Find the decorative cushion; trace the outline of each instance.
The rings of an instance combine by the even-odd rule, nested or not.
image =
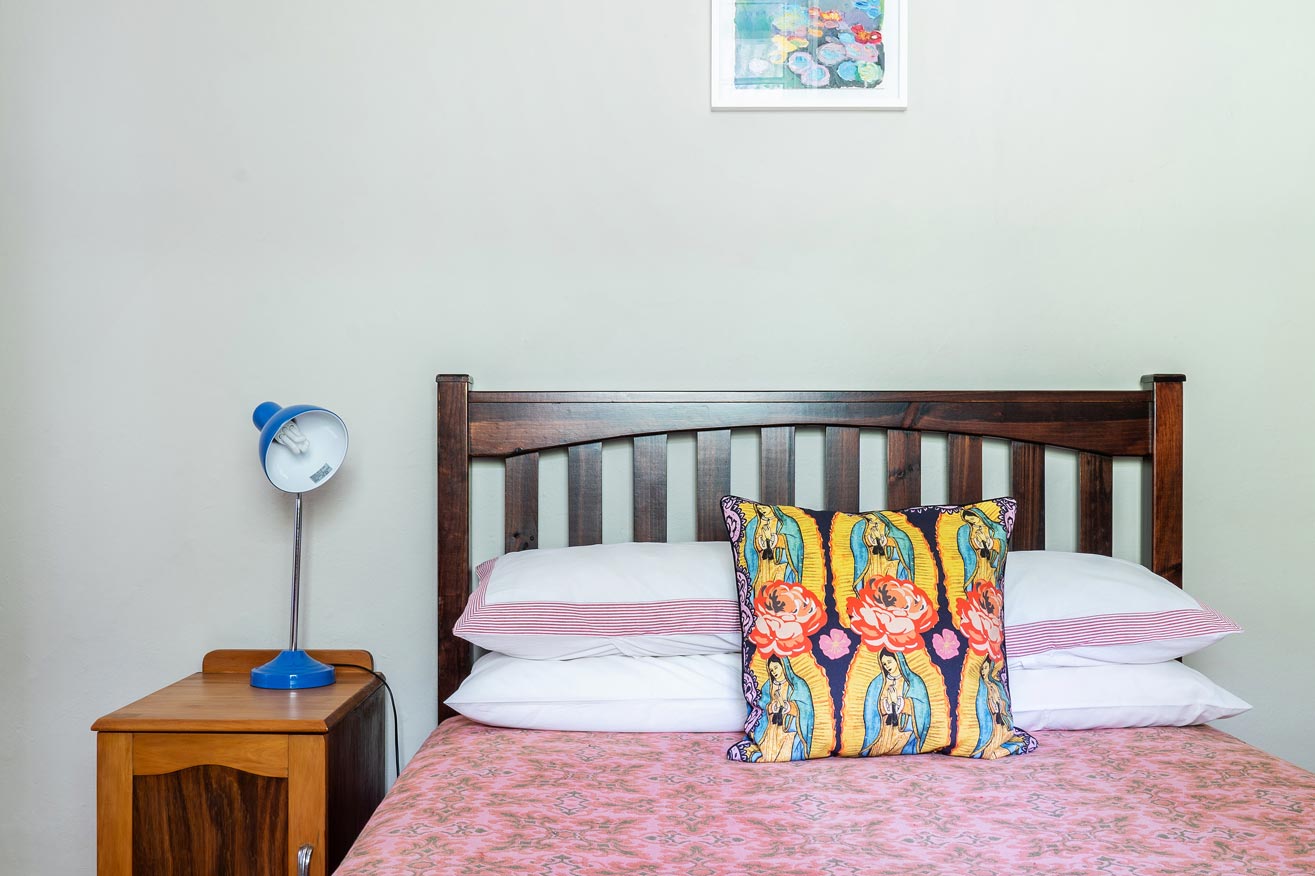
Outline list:
[[[740,638],[735,587],[724,542],[694,543],[621,543],[523,551],[494,558],[477,567],[477,585],[454,629],[454,634],[488,650],[531,659],[568,659],[608,655],[659,656],[740,652]]]
[[[1190,654],[1242,629],[1223,615],[1205,607],[1180,588],[1142,566],[1123,560],[1099,555],[1048,551],[1017,551],[1010,554],[1006,628],[1010,644],[1010,668],[1036,668],[1128,663],[1159,663]]]
[[[471,673],[445,702],[460,714],[486,724],[529,729],[626,732],[729,732],[743,727],[744,704],[739,692],[740,660],[735,653],[670,657],[603,656],[561,661],[521,659],[491,652],[477,659]]]
[[[743,685],[749,711],[745,724],[746,738],[727,753],[732,760],[782,761],[824,757],[943,752],[960,757],[995,758],[1033,750],[1036,741],[1013,727],[1004,650],[1002,590],[1007,544],[1014,519],[1016,501],[1004,498],[961,507],[929,507],[855,514],[768,505],[728,496],[721,501],[735,562],[743,641]]]
[[[1079,667],[1012,670],[1010,676],[1015,719],[1034,730],[1081,730],[1103,728],[1162,726],[1185,726],[1233,716],[1249,710],[1251,706],[1187,665],[1171,660],[1163,663],[1119,665],[1108,664]]]

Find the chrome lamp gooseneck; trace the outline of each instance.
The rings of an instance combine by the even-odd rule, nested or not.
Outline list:
[[[294,496],[294,546],[289,647],[269,662],[251,671],[251,685],[260,688],[288,690],[319,687],[334,684],[335,668],[316,660],[299,648],[298,629],[302,534],[302,495],[321,486],[337,472],[345,457],[348,445],[347,429],[341,418],[326,409],[311,405],[281,406],[273,402],[263,402],[253,412],[253,422],[260,431],[259,446],[262,467],[269,481],[278,489]]]

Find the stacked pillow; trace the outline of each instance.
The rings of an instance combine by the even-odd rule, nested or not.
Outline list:
[[[471,674],[446,702],[457,711],[483,723],[538,729],[668,732],[745,730],[773,707],[759,704],[770,670],[754,642],[753,600],[742,606],[735,575],[756,551],[755,573],[766,564],[758,542],[770,523],[749,533],[747,512],[731,543],[653,544],[629,543],[537,550],[500,556],[479,566],[476,588],[454,632],[491,653],[479,657]],[[1001,643],[1008,671],[990,666],[991,683],[1012,702],[1012,724],[1032,730],[1200,723],[1244,712],[1249,706],[1176,660],[1240,629],[1142,566],[1106,557],[1045,551],[1008,553]],[[958,524],[931,523],[925,552],[903,533],[912,510],[842,516],[854,528],[885,530],[884,542],[865,559],[884,552],[899,581],[902,552],[906,581],[964,560],[958,544],[964,509],[933,508],[920,514],[959,513]],[[847,606],[835,582],[832,596],[820,590],[819,604],[837,615],[803,619],[811,660],[830,669],[880,636]],[[906,680],[910,656],[919,667],[925,657],[947,676],[940,653],[975,654],[957,605],[937,605],[940,622],[902,644],[908,651],[885,650]],[[789,571],[792,528],[777,526],[772,555],[786,584],[805,570]],[[998,541],[1006,516],[998,503],[996,519],[985,513],[978,540]],[[817,544],[846,555],[852,567],[863,545],[832,536]],[[941,529],[946,529],[935,560],[930,549]],[[756,518],[758,504],[731,499],[750,510]],[[958,664],[955,691],[967,676]],[[876,526],[877,514],[896,526]],[[979,677],[975,692],[989,692]],[[925,738],[913,748],[931,750]],[[977,650],[990,652],[983,638]]]
[[[1132,562],[1096,555],[1046,551],[1018,552],[1010,554],[1008,596],[1005,612],[1009,674],[1014,691],[1015,720],[1030,729],[1087,729],[1104,727],[1181,726],[1234,716],[1251,706],[1177,660],[1241,629],[1229,619],[1207,608],[1167,580]]]
[[[500,556],[477,567],[477,585],[453,633],[492,653],[482,655],[447,704],[468,717],[489,724],[536,729],[656,732],[734,730],[744,723],[744,701],[739,695],[740,629],[734,579],[725,543],[624,543],[526,551]]]

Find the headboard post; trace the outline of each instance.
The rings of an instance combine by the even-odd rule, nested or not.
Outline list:
[[[1183,387],[1186,377],[1180,374],[1152,374],[1142,378],[1142,385],[1153,393],[1152,443],[1150,505],[1150,569],[1182,587],[1183,525]]]
[[[438,390],[437,438],[437,565],[438,569],[437,628],[438,721],[456,714],[443,702],[470,672],[472,657],[470,645],[452,635],[453,626],[463,610],[470,587],[471,566],[469,532],[470,505],[468,396],[470,385],[470,376],[442,374],[437,376]]]

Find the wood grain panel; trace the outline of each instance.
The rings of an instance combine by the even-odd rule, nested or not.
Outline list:
[[[1183,387],[1185,376],[1177,374],[1158,374],[1143,378],[1143,384],[1151,386],[1154,397],[1154,415],[1152,429],[1153,456],[1152,461],[1150,511],[1149,518],[1151,522],[1149,564],[1151,569],[1178,586],[1182,587],[1183,439]]]
[[[859,444],[860,430],[856,428],[828,426],[825,431],[824,464],[824,506],[828,509],[839,511],[854,512],[858,510],[859,499],[860,457]]]
[[[328,830],[326,870],[331,873],[337,868],[387,791],[385,759],[386,753],[384,707],[384,690],[381,685],[363,705],[348,716],[328,735],[326,741],[327,779],[326,790]]]
[[[701,431],[696,434],[696,536],[699,541],[719,541],[726,538],[726,531],[719,499],[731,493],[730,467],[731,461],[731,431],[726,430]]]
[[[633,539],[637,542],[665,542],[667,538],[667,435],[637,436],[633,441]]]
[[[982,448],[982,440],[980,436],[952,434],[947,438],[947,464],[948,500],[950,504],[963,505],[978,502],[983,499]]]
[[[791,426],[762,428],[761,433],[760,464],[760,501],[776,505],[792,505],[794,501],[795,477],[795,428]]]
[[[133,733],[99,733],[97,737],[97,876],[131,876],[133,864],[132,834],[133,818],[133,788],[132,765]]]
[[[568,449],[568,544],[572,546],[602,543],[602,443],[595,443],[573,446]]]
[[[539,453],[526,453],[507,458],[505,465],[504,504],[504,521],[505,551],[509,553],[538,548]]]
[[[162,774],[202,765],[219,765],[269,777],[286,777],[288,770],[288,745],[286,736],[267,734],[223,734],[143,733],[135,735],[132,764],[133,775]]]
[[[917,506],[921,504],[921,436],[920,432],[892,429],[887,431],[887,507],[892,510]]]
[[[1111,556],[1113,551],[1113,461],[1110,457],[1096,454],[1080,453],[1078,457],[1079,487],[1078,492],[1078,551]]]
[[[1045,546],[1045,447],[1039,444],[1011,442],[1011,493],[1018,503],[1016,518],[1011,540],[1011,547],[1016,550],[1042,550]]]
[[[132,806],[132,873],[138,876],[196,876],[200,874],[242,874],[252,876],[285,876],[296,871],[288,867],[284,857],[288,820],[288,780],[256,775],[225,767],[206,764],[163,775],[144,775],[133,778]]]
[[[298,735],[289,738],[289,775],[287,781],[287,791],[289,818],[284,858],[286,872],[296,873],[297,852],[301,845],[309,843],[314,847],[309,876],[325,876],[327,869],[327,848],[325,843],[327,794],[326,755],[326,738],[322,735]]]

